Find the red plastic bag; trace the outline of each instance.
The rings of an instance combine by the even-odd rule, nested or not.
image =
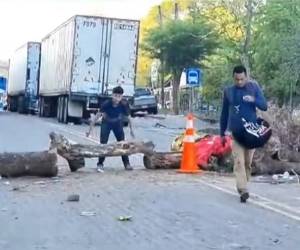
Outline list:
[[[214,136],[206,136],[196,143],[196,159],[198,166],[204,169],[206,169],[211,157],[212,156],[221,157],[232,152],[232,138],[228,136],[226,136],[226,142],[224,146],[222,144],[222,140],[220,136],[212,135]]]

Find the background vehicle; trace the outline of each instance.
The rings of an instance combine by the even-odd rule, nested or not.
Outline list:
[[[146,111],[150,114],[157,114],[158,112],[158,106],[156,97],[152,94],[150,90],[146,88],[136,88],[134,94],[132,101],[131,99],[130,108],[131,114],[133,117],[135,113],[141,111]]]
[[[10,60],[9,70],[8,87],[8,109],[13,112],[17,111],[20,113],[35,113],[38,109],[38,95],[39,79],[40,57],[40,52],[41,44],[37,42],[29,42],[24,45],[15,51],[13,55]]]

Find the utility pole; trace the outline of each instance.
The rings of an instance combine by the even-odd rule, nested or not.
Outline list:
[[[174,19],[177,20],[178,20],[178,4],[179,3],[175,2],[175,8]]]
[[[159,78],[161,87],[161,102],[162,108],[165,108],[165,99],[164,82],[164,73],[165,65],[164,60],[164,56],[162,53],[160,60],[160,68],[159,72],[160,76]],[[161,6],[160,5],[158,6],[159,22],[160,28],[164,27],[163,26],[163,22]]]

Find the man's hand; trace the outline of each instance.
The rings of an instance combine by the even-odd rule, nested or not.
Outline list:
[[[130,118],[128,116],[128,125],[130,130],[130,134],[133,139],[135,138],[135,137],[132,126],[132,122]]]
[[[243,100],[246,102],[251,102],[251,103],[255,102],[255,97],[250,95],[245,95],[247,96],[243,96]]]
[[[224,148],[226,144],[226,137],[225,136],[221,136],[221,143]]]

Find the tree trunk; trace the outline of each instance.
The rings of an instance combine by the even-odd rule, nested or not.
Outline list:
[[[40,152],[16,153],[4,153],[0,154],[0,176],[8,177],[29,176],[51,177],[56,176],[58,172],[57,164],[57,157],[56,153],[45,151]]]
[[[292,174],[294,170],[297,174],[300,174],[300,167],[299,163],[285,161],[275,160],[270,157],[265,157],[262,161],[258,162],[254,161],[252,167],[252,174],[255,175],[265,175],[282,174],[287,171]]]
[[[162,109],[164,109],[166,105],[165,104],[165,89],[164,82],[165,78],[164,75],[165,71],[164,73],[165,68],[164,66],[165,62],[164,64],[164,59],[161,59],[160,72],[160,78],[161,94],[161,101]]]
[[[166,153],[161,152],[157,152],[151,155],[144,155],[143,161],[144,163],[145,168],[150,169],[177,169],[180,167],[180,163],[182,155],[182,153],[180,152],[164,152]]]
[[[179,74],[175,71],[173,71],[173,84],[172,88],[173,100],[173,111],[175,115],[178,115],[179,113],[179,104],[178,100],[179,88],[180,80],[180,76],[178,76]]]
[[[247,19],[246,27],[245,42],[244,40],[243,50],[241,58],[242,63],[243,63],[247,70],[248,76],[252,75],[251,74],[250,63],[250,53],[249,55],[251,44],[252,30],[252,26],[254,14],[253,7],[253,0],[247,0],[245,4],[246,10],[247,8],[246,21]]]
[[[57,148],[57,153],[68,161],[71,171],[75,171],[80,168],[84,167],[84,158],[108,157],[115,156],[129,155],[138,153],[149,154],[153,154],[154,146],[152,142],[129,142],[123,141],[110,144],[93,145],[71,144],[68,139],[61,135],[53,132],[50,135],[50,148],[52,149]]]
[[[300,167],[299,163],[285,161],[272,159],[270,156],[266,156],[261,159],[254,160],[252,166],[252,175],[263,175],[282,174],[286,171],[293,173],[294,170],[298,174],[300,174]],[[150,169],[179,169],[181,161],[182,153],[180,152],[157,152],[151,155],[145,155],[143,159],[144,164],[145,168]],[[211,157],[213,160],[206,166],[202,169],[213,171],[232,171],[233,163],[233,158],[229,155],[222,158]]]

